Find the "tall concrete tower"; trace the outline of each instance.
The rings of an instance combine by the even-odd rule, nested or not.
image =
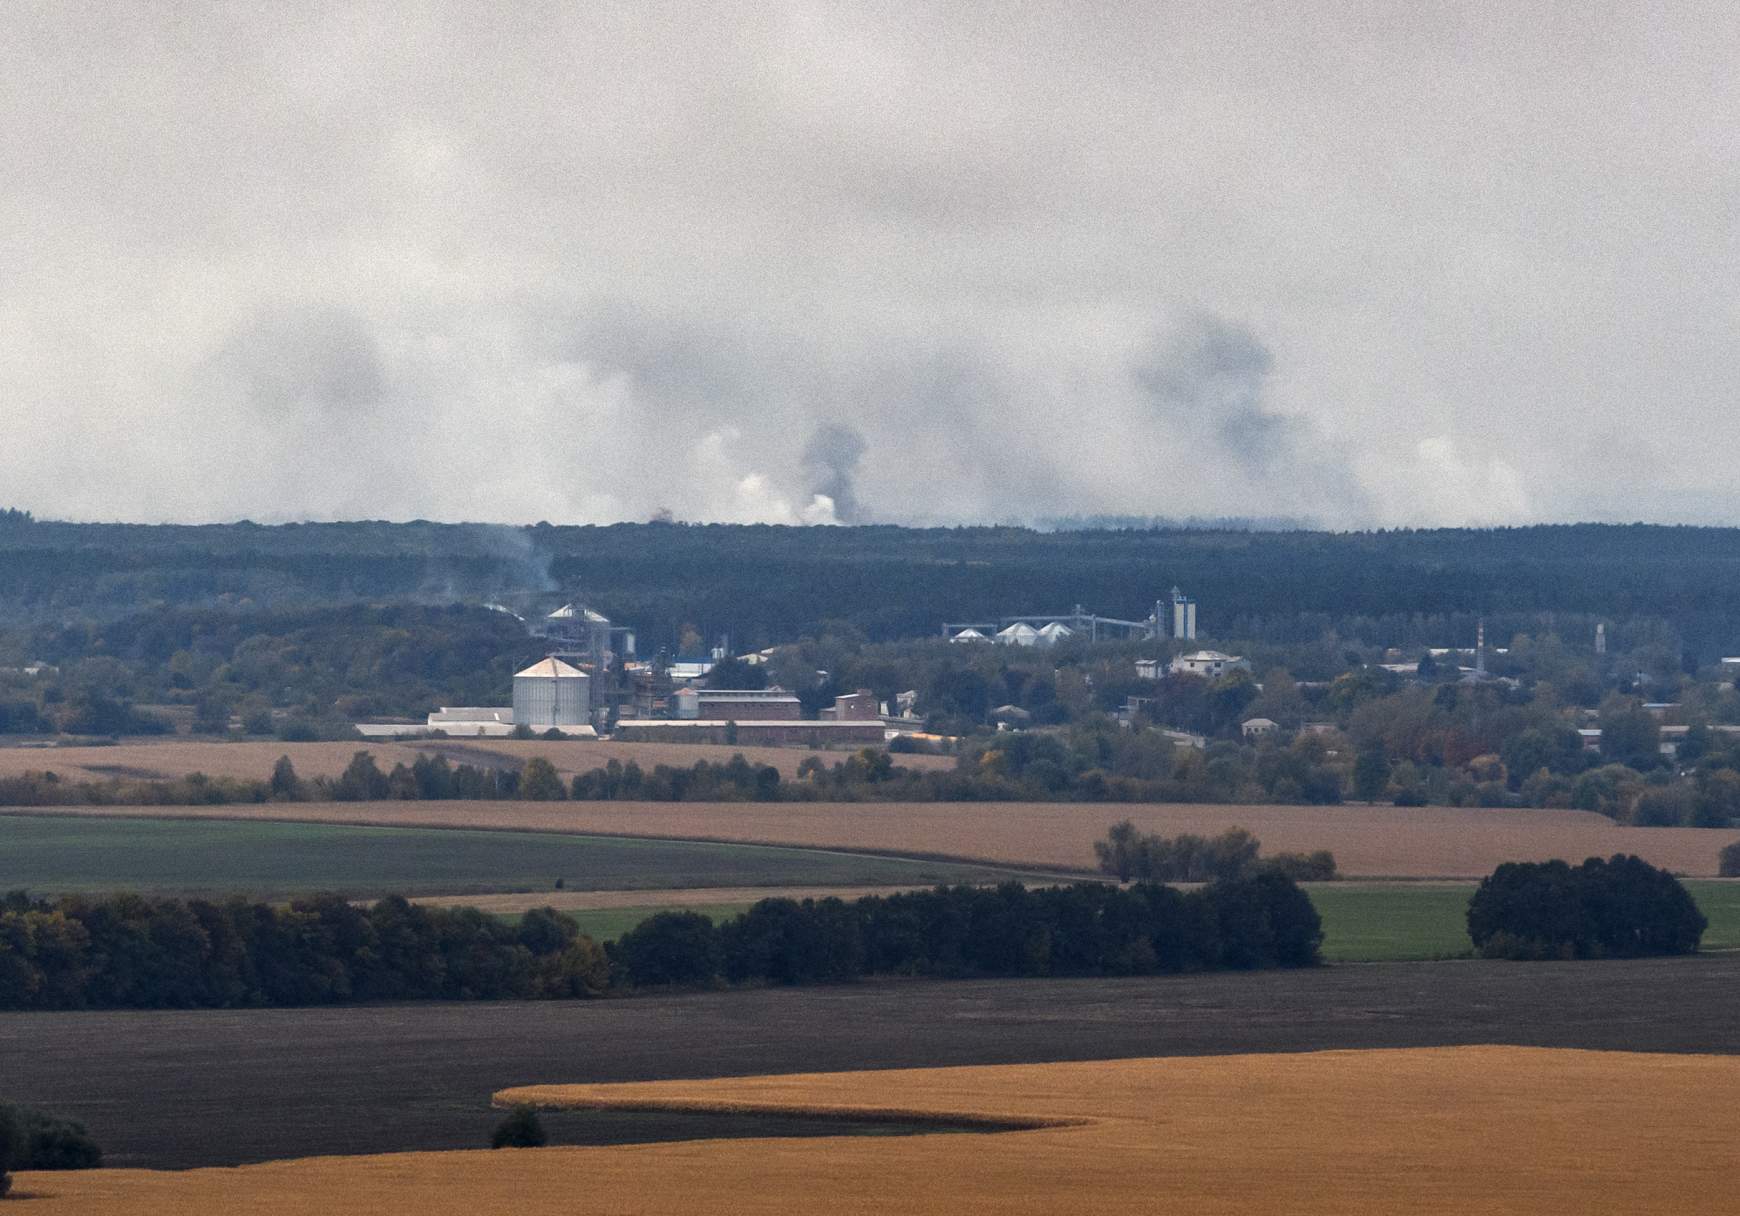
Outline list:
[[[1193,640],[1197,637],[1196,622],[1196,605],[1194,600],[1184,596],[1178,587],[1174,586],[1171,591],[1172,611],[1172,628],[1171,635],[1174,639]]]
[[[1607,651],[1607,644],[1605,626],[1605,622],[1599,622],[1596,627],[1594,649],[1596,655],[1605,655]]]

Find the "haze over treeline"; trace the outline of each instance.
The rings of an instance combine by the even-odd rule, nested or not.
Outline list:
[[[639,630],[644,647],[675,646],[689,625],[711,644],[725,633],[739,650],[792,639],[840,621],[873,639],[936,636],[942,623],[1072,608],[1140,620],[1175,583],[1198,599],[1202,636],[1287,642],[1339,636],[1382,645],[1471,645],[1476,617],[1485,616],[1496,645],[1514,632],[1555,632],[1582,646],[1605,619],[1617,649],[1649,640],[1709,661],[1740,648],[1740,529],[1592,525],[1351,533],[1162,529],[1040,532],[1015,528],[793,527],[657,524],[586,527],[358,523],[181,527],[25,522],[0,523],[0,624],[33,632],[73,622],[133,622],[148,635],[162,630],[165,609],[249,612],[359,603],[480,604],[501,597],[579,598]],[[117,645],[125,630],[111,623],[102,629]]]

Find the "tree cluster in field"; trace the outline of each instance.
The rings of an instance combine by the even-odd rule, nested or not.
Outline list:
[[[1719,866],[1718,873],[1720,877],[1740,877],[1740,840],[1723,847],[1719,855]]]
[[[967,977],[1111,975],[1314,965],[1322,939],[1321,922],[1308,897],[1289,878],[1274,872],[1262,872],[1186,892],[1150,883],[1124,889],[1094,882],[1032,889],[1011,882],[995,888],[953,887],[844,901],[769,899],[719,926],[696,912],[668,912],[649,917],[609,948],[620,979],[635,986],[837,982],[874,974]]]
[[[364,909],[335,896],[311,897],[279,907],[237,899],[223,902],[153,898],[132,894],[37,901],[15,894],[0,902],[0,1009],[299,1006],[370,1000],[544,998],[596,995],[607,987],[609,967],[601,947],[578,933],[574,921],[545,909],[528,912],[516,926],[472,909],[426,908],[392,897]]]
[[[53,1171],[98,1168],[102,1162],[101,1150],[80,1121],[53,1116],[31,1108],[0,1104],[0,1197],[7,1196],[11,1186],[10,1171]]]
[[[1468,931],[1477,951],[1485,957],[1520,959],[1564,959],[1688,954],[1695,952],[1708,923],[1687,890],[1673,875],[1630,855],[1615,855],[1610,859],[1590,858],[1576,868],[1558,860],[1541,863],[1505,863],[1480,884],[1467,911]]]
[[[1260,842],[1246,830],[1236,826],[1213,838],[1187,833],[1172,837],[1141,833],[1127,819],[1109,829],[1106,839],[1094,843],[1099,870],[1124,882],[1215,882],[1244,877],[1267,870],[1278,872],[1297,882],[1333,881],[1338,875],[1334,857],[1327,849],[1303,853],[1283,852],[1260,857]]]
[[[1322,926],[1306,895],[1285,876],[1267,870],[1184,894],[1158,885],[1120,889],[1095,883],[1028,891],[1016,883],[989,890],[961,887],[844,902],[767,900],[720,926],[694,913],[658,913],[606,949],[579,933],[573,920],[547,908],[527,912],[515,926],[472,909],[426,909],[395,897],[361,908],[333,895],[298,900],[282,908],[237,899],[221,903],[124,895],[35,901],[15,893],[0,904],[0,1009],[300,1006],[371,1000],[588,998],[617,986],[825,982],[880,974],[979,975],[1143,974],[1166,971],[1308,965],[1316,961]]]

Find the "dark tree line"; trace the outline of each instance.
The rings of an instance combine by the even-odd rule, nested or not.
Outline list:
[[[1685,887],[1671,874],[1630,855],[1615,855],[1610,859],[1590,858],[1576,868],[1558,860],[1541,863],[1506,863],[1484,880],[1471,900],[1467,915],[1469,934],[1477,950],[1488,957],[1527,959],[1624,957],[1695,953],[1708,922]]]
[[[597,995],[608,985],[608,965],[600,947],[578,933],[573,921],[546,909],[528,912],[516,926],[472,909],[425,908],[393,896],[364,909],[333,895],[300,899],[283,908],[238,899],[222,902],[153,898],[132,894],[37,901],[16,893],[0,901],[0,1009],[300,1006],[371,1000],[544,998]]]
[[[1083,975],[1308,965],[1316,963],[1323,930],[1307,896],[1285,876],[1270,870],[1186,893],[1155,885],[1121,889],[1096,883],[1028,890],[1015,883],[992,889],[958,887],[845,902],[766,900],[721,926],[696,913],[658,913],[606,949],[579,933],[573,920],[546,908],[527,912],[516,926],[471,909],[425,909],[395,896],[363,908],[331,895],[298,900],[282,908],[238,899],[220,903],[123,895],[36,901],[16,893],[0,901],[0,1009],[302,1006],[374,1000],[571,998],[602,995],[609,987],[842,981],[869,975]]]
[[[1315,965],[1322,939],[1321,921],[1306,895],[1287,877],[1269,870],[1186,892],[1148,883],[1125,889],[1097,883],[1030,889],[1013,882],[993,888],[953,887],[855,900],[766,900],[720,927],[696,912],[661,913],[644,921],[610,948],[619,978],[635,986],[837,982],[870,975],[985,976],[1141,975],[1169,972]]]

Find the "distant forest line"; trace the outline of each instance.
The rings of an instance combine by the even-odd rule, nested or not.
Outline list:
[[[1162,529],[1044,532],[1012,527],[910,528],[633,524],[586,527],[363,523],[187,526],[60,523],[0,511],[0,629],[120,619],[150,608],[296,609],[357,602],[473,603],[523,592],[569,592],[638,631],[643,652],[676,645],[689,625],[710,641],[727,633],[740,650],[791,640],[827,621],[848,621],[872,641],[937,634],[943,620],[991,619],[1016,612],[1065,612],[1077,603],[1104,615],[1140,620],[1174,583],[1198,600],[1202,636],[1287,644],[1333,635],[1350,641],[1407,646],[1471,641],[1473,619],[1484,615],[1496,640],[1550,623],[1568,640],[1607,620],[1617,646],[1632,627],[1655,638],[1666,628],[1688,655],[1706,663],[1740,646],[1740,529],[1641,525],[1578,525],[1344,533]]]

